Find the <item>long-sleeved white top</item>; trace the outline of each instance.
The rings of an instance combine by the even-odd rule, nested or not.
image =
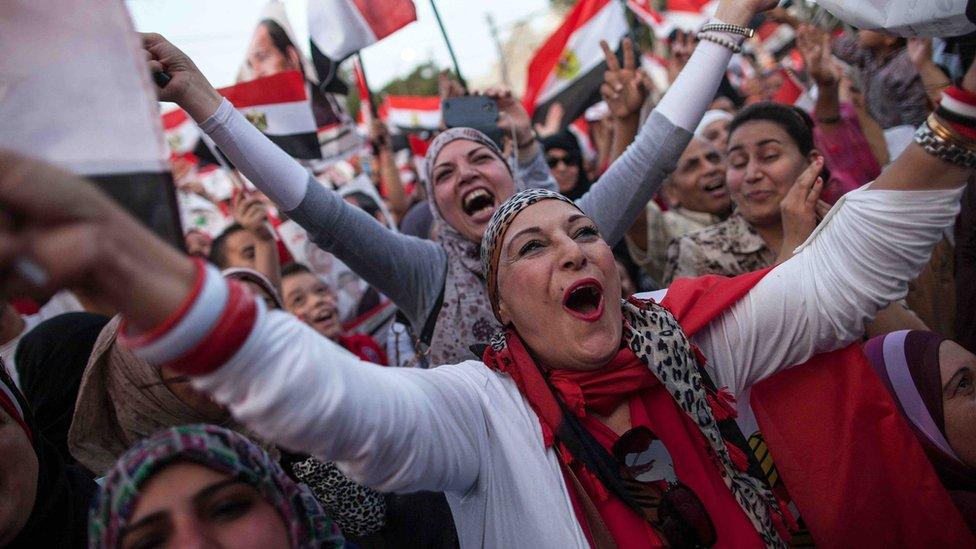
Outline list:
[[[231,360],[214,373],[194,380],[195,387],[210,392],[256,433],[292,449],[305,451],[325,460],[335,460],[352,479],[384,491],[446,491],[463,547],[587,547],[586,539],[575,518],[555,453],[544,449],[538,420],[511,379],[474,360],[430,370],[382,368],[359,361],[293,318],[281,312],[261,313],[248,339]],[[754,383],[817,353],[839,348],[861,337],[863,326],[883,306],[906,295],[907,283],[923,268],[934,245],[957,214],[961,190],[895,191],[861,189],[846,195],[794,257],[774,269],[741,300],[692,339],[708,357],[716,383],[740,395]]]

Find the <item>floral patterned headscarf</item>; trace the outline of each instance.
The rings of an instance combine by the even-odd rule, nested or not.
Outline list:
[[[429,363],[435,365],[456,363],[468,359],[476,358],[469,348],[473,344],[486,342],[502,327],[492,315],[479,256],[480,243],[472,242],[463,236],[446,222],[436,204],[432,174],[436,159],[445,146],[457,140],[465,140],[479,143],[511,169],[497,145],[485,134],[472,128],[452,128],[441,133],[432,141],[425,158],[425,175],[428,200],[439,242],[447,255],[447,271],[442,302],[430,335]],[[521,182],[513,175],[516,191],[521,188]]]
[[[221,427],[200,424],[168,428],[138,443],[121,456],[109,472],[91,510],[89,521],[89,548],[117,548],[138,501],[141,487],[155,474],[175,461],[189,461],[229,475],[251,485],[276,509],[286,525],[292,548],[343,547],[343,540],[329,517],[324,513],[308,488],[294,482],[266,452],[242,435]]]

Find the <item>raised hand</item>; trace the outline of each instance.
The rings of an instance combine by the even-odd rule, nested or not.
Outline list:
[[[619,63],[615,54],[611,51],[607,42],[602,39],[600,43],[603,50],[608,69],[604,72],[604,82],[601,86],[600,91],[609,108],[612,115],[618,119],[622,119],[639,114],[649,92],[641,75],[637,70],[633,43],[628,37],[622,41],[623,57],[623,67]]]
[[[825,182],[820,176],[824,163],[823,157],[819,156],[802,173],[783,199],[780,205],[783,227],[783,241],[778,260],[780,262],[785,260],[792,256],[793,250],[804,242],[812,233],[820,219],[825,215],[828,208],[821,205],[820,196]]]
[[[919,38],[917,37],[908,39],[907,50],[910,58],[914,65],[919,68],[934,63],[933,59],[932,38]]]
[[[559,132],[563,125],[563,120],[565,112],[561,103],[557,102],[553,102],[547,111],[543,124],[535,123],[535,129],[540,138],[544,138],[555,134]]]
[[[233,213],[235,221],[262,240],[274,240],[274,235],[268,223],[268,206],[260,196],[255,194],[245,195],[239,193],[234,195],[233,204]]]
[[[88,181],[45,163],[0,149],[0,289],[6,295],[20,294],[29,286],[52,292],[65,287],[79,291],[100,305],[122,312],[136,329],[149,328],[161,322],[182,302],[193,286],[194,270],[193,263],[174,248],[157,238]],[[40,285],[29,282],[21,273],[27,260],[42,274]]]
[[[446,70],[438,74],[438,87],[439,95],[442,100],[467,95],[467,91],[463,85]]]
[[[674,82],[678,75],[687,63],[697,44],[694,33],[677,30],[674,39],[670,43],[670,48],[667,63],[669,81]]]
[[[804,24],[799,28],[797,36],[797,46],[803,57],[810,75],[821,87],[833,85],[839,80],[839,75],[834,66],[830,44],[830,37],[826,32],[814,26]]]
[[[715,14],[715,18],[725,23],[743,26],[748,25],[757,13],[775,8],[779,4],[779,0],[721,0]]]
[[[160,100],[178,103],[196,122],[202,122],[215,112],[221,101],[221,97],[188,56],[162,36],[155,33],[141,33],[144,51],[149,71],[153,73],[164,71],[172,78],[164,88],[157,88],[157,94]]]
[[[498,126],[506,136],[511,136],[514,129],[516,144],[523,148],[528,146],[534,142],[534,137],[531,119],[521,102],[513,96],[509,89],[501,87],[495,87],[484,90],[481,94],[493,99],[498,106],[499,112]]]

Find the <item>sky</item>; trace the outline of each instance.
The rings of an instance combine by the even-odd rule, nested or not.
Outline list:
[[[262,8],[269,0],[125,0],[138,31],[160,33],[186,52],[215,86],[220,87],[233,83]],[[462,73],[469,79],[487,72],[497,57],[497,51],[489,33],[485,13],[491,13],[504,40],[506,28],[516,21],[539,16],[548,8],[548,0],[437,0],[437,5],[455,50]],[[439,67],[450,66],[450,58],[436,23],[429,0],[415,0],[418,20],[362,52],[364,66],[371,88],[378,89],[396,77],[406,75],[417,65],[432,58]],[[300,46],[307,52],[307,0],[283,0]]]

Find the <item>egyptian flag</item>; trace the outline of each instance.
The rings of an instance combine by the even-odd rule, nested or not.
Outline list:
[[[429,96],[401,96],[387,95],[379,109],[380,118],[385,121],[389,127],[396,128],[406,132],[416,132],[428,130],[436,130],[440,128],[442,123],[441,101],[439,97]]]
[[[623,5],[618,0],[580,0],[568,14],[560,26],[536,52],[528,67],[526,90],[523,99],[524,106],[536,122],[543,123],[548,108],[556,101],[564,107],[565,120],[573,120],[582,115],[586,108],[600,100],[599,88],[602,83],[606,66],[600,40],[606,40],[613,51],[618,49],[621,38],[629,31],[628,24]]]
[[[796,33],[790,25],[778,23],[767,18],[756,30],[756,34],[764,51],[768,52],[778,59],[784,57],[795,44]]]
[[[815,105],[807,89],[797,80],[792,71],[781,67],[778,72],[782,81],[781,85],[771,98],[773,102],[785,104],[798,107],[807,112],[812,112]]]
[[[116,0],[66,0],[40,3],[30,0],[4,0],[0,22],[0,146],[58,165],[94,180],[97,185],[162,238],[183,248],[178,209],[168,163],[169,152],[164,138],[154,86],[144,60],[141,43],[123,3]]]
[[[303,77],[300,71],[288,71],[222,88],[217,91],[232,103],[237,110],[265,135],[292,157],[305,160],[322,158],[316,133],[316,126]]]
[[[353,71],[356,82],[357,90],[359,94],[360,103],[358,115],[360,124],[364,125],[364,133],[368,135],[371,122],[373,118],[373,102],[372,94],[367,84],[366,77],[358,57],[353,59]]]
[[[642,21],[651,29],[657,38],[663,40],[668,38],[674,30],[674,24],[652,6],[650,0],[627,0],[627,7]]]
[[[177,108],[162,114],[162,122],[167,144],[172,155],[181,156],[194,151],[200,140],[200,130],[194,122],[183,109]]]
[[[805,363],[783,371],[751,387],[750,403],[781,480],[819,547],[974,547],[976,542],[937,476],[929,460],[886,389],[872,369],[858,343],[845,348],[815,356]],[[676,280],[659,301],[674,314],[689,338],[720,316],[757,284],[772,269],[766,269],[732,278],[713,276]]]
[[[407,0],[309,0],[308,7],[309,33],[314,52],[340,62],[350,55],[378,41],[417,19],[413,1]]]
[[[667,0],[665,14],[667,21],[675,27],[685,30],[696,30],[702,26],[715,11],[718,3],[717,0]]]

